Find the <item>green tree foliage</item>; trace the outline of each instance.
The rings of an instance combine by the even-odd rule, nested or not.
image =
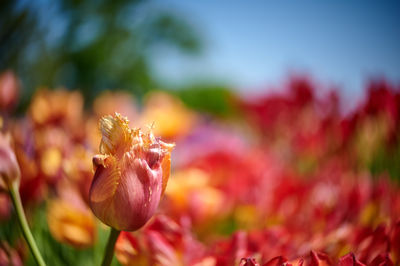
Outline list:
[[[94,0],[84,1],[74,0],[11,1],[6,0],[0,2],[0,71],[7,69],[13,69],[22,79],[27,98],[37,86],[77,88],[83,92],[86,100],[92,100],[97,93],[104,89],[125,89],[139,96],[152,88],[159,86],[152,73],[149,59],[157,46],[167,46],[185,52],[197,52],[200,48],[199,41],[191,26],[176,15],[161,9],[154,2],[121,0],[111,1],[98,1]]]

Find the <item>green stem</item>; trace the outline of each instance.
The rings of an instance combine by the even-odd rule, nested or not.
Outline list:
[[[24,238],[25,238],[31,251],[36,262],[38,266],[44,266],[46,265],[42,257],[36,244],[32,234],[29,228],[25,214],[23,208],[20,196],[17,182],[13,182],[10,186],[10,192],[11,198],[15,208],[17,214],[18,220],[22,230]]]
[[[114,252],[114,247],[117,239],[120,233],[121,232],[113,228],[111,228],[111,231],[108,240],[104,255],[102,263],[102,266],[109,266],[111,263],[113,258]]]

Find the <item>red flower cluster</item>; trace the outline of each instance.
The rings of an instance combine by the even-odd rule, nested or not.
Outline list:
[[[247,99],[231,96],[239,114],[225,119],[203,115],[190,110],[178,99],[166,93],[154,92],[146,96],[141,111],[128,95],[109,92],[98,97],[90,113],[83,112],[83,99],[78,92],[40,90],[33,98],[27,115],[20,119],[14,119],[8,114],[2,118],[3,129],[9,129],[14,140],[13,146],[21,169],[21,193],[25,204],[34,210],[35,203],[48,201],[47,219],[51,233],[56,240],[80,248],[93,246],[97,241],[96,221],[89,209],[89,188],[93,178],[92,157],[97,154],[101,137],[97,123],[102,116],[118,112],[130,118],[130,126],[144,128],[154,122],[154,133],[166,141],[175,143],[176,147],[172,154],[171,176],[156,215],[139,232],[122,232],[116,244],[116,257],[122,265],[371,265],[397,265],[400,261],[400,170],[398,160],[400,156],[400,91],[386,82],[374,82],[369,86],[365,99],[351,112],[344,114],[341,108],[343,102],[335,92],[317,92],[318,87],[305,78],[293,78],[278,92]],[[0,196],[1,204],[0,219],[10,219],[7,197]],[[0,254],[15,254],[9,244],[0,243]],[[99,207],[100,217],[110,215]]]

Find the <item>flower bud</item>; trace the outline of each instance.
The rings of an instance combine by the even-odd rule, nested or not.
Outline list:
[[[139,129],[129,129],[128,120],[117,113],[114,117],[110,116],[103,117],[100,121],[100,126],[102,137],[100,148],[100,154],[93,158],[95,173],[90,190],[90,206],[95,215],[104,223],[118,230],[131,231],[137,230],[145,224],[155,212],[166,186],[169,177],[170,161],[170,154],[174,145],[165,143],[154,137],[151,131],[145,134]]]
[[[0,110],[3,111],[10,111],[14,108],[18,101],[19,92],[19,88],[20,86],[19,81],[13,72],[13,71],[9,70],[2,73],[0,73]]]
[[[15,182],[19,182],[20,178],[20,170],[15,154],[10,145],[10,137],[0,133],[0,188],[8,190],[11,185]]]

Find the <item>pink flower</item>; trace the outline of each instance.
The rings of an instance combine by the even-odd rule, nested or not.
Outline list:
[[[2,73],[0,73],[0,110],[3,111],[12,111],[12,110],[15,106],[17,104],[19,95],[20,85],[19,81],[13,72],[13,71],[9,70]]]
[[[19,185],[20,177],[20,170],[15,154],[10,145],[10,138],[8,135],[4,135],[0,132],[0,188],[8,190],[13,183],[17,181]]]
[[[152,132],[144,133],[138,129],[129,129],[128,120],[117,113],[114,117],[110,116],[103,117],[100,121],[100,126],[102,137],[100,148],[100,155],[96,155],[93,159],[94,166],[96,170],[89,194],[90,206],[95,215],[104,223],[118,230],[131,231],[137,230],[145,224],[155,212],[168,181],[170,169],[170,154],[174,145],[165,143],[154,137]]]

